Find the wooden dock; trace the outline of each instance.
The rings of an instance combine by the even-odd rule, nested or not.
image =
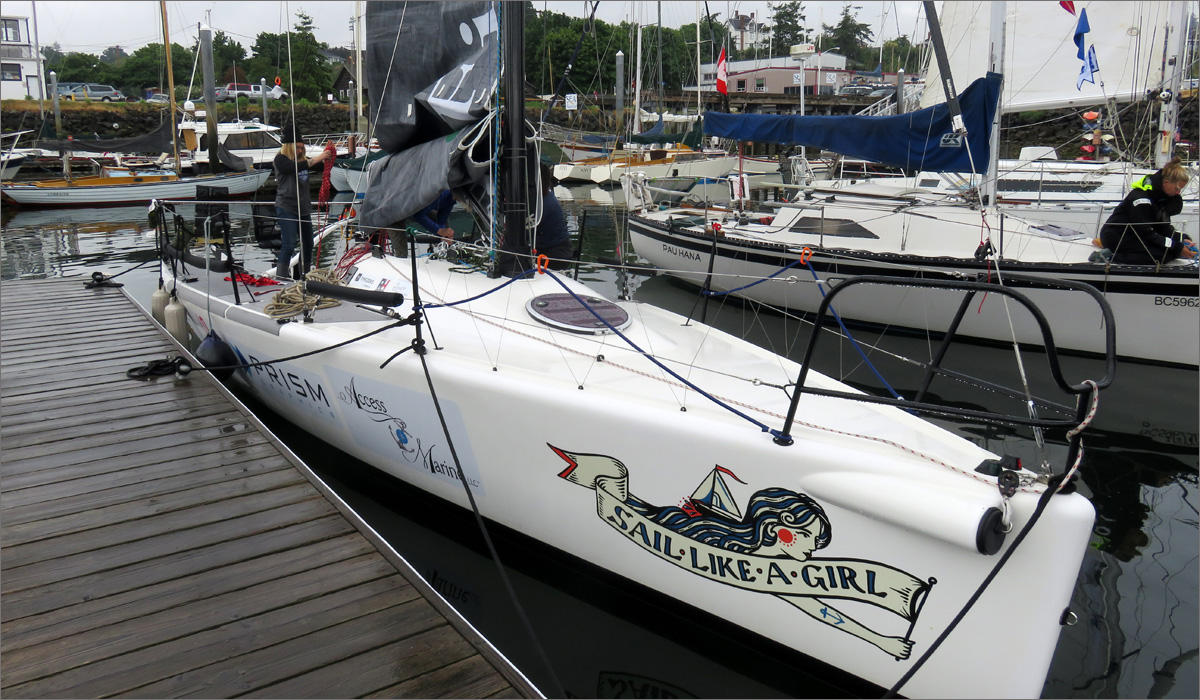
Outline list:
[[[0,286],[0,694],[9,697],[541,697],[538,690],[447,604],[218,382],[203,372],[144,381],[127,379],[125,370],[174,353],[178,346],[117,288],[88,289],[77,279],[7,282]]]

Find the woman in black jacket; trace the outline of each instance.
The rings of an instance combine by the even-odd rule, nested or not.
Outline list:
[[[328,157],[329,151],[324,151],[311,159],[307,159],[305,146],[293,129],[283,129],[285,141],[272,163],[276,179],[276,192],[275,205],[277,220],[280,228],[282,245],[278,253],[276,277],[291,277],[290,259],[299,241],[301,252],[300,279],[315,264],[312,258],[314,245],[311,218],[312,206],[309,188],[309,170],[319,164]]]
[[[1114,253],[1113,262],[1119,264],[1163,264],[1178,257],[1191,258],[1196,256],[1191,240],[1185,235],[1175,233],[1169,218],[1182,212],[1183,201],[1180,193],[1190,179],[1187,171],[1181,164],[1179,158],[1175,158],[1158,172],[1135,181],[1130,192],[1100,229],[1101,244]]]

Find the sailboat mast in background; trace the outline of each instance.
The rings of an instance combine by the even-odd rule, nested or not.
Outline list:
[[[171,49],[165,0],[160,0],[160,11],[163,33],[166,70],[168,87],[169,105],[169,119],[174,123],[176,113],[175,90],[173,75]],[[178,129],[173,126],[172,131],[172,145],[174,166],[176,174],[181,173],[181,167],[178,144]]]
[[[1167,24],[1168,37],[1163,79],[1165,90],[1163,94],[1160,113],[1159,136],[1155,154],[1156,167],[1161,168],[1173,158],[1178,126],[1178,107],[1182,85],[1189,15],[1187,2],[1177,2],[1172,6],[1175,11],[1175,19]]]

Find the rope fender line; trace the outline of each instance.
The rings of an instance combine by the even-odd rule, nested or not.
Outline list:
[[[248,369],[301,359],[339,348],[365,339],[397,327],[416,324],[418,315],[415,313],[407,317],[347,340],[328,346],[286,357],[257,362],[215,366],[195,366],[181,356],[165,360],[154,360],[141,367],[135,367],[125,371],[128,378],[144,379],[154,376],[165,376],[169,374],[176,374],[181,378],[193,371],[202,371],[213,372],[229,370]],[[166,370],[167,366],[171,367],[170,371]]]

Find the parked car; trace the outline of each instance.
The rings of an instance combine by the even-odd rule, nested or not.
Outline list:
[[[874,89],[874,87],[869,85],[854,85],[844,85],[838,92],[839,95],[848,96],[860,96],[870,94]]]
[[[109,85],[87,83],[78,85],[69,92],[68,95],[73,100],[111,101],[126,101],[126,96],[115,88]]]
[[[84,84],[77,82],[59,82],[57,85],[57,92],[60,97],[65,97],[75,88]]]
[[[169,104],[169,96],[164,93],[153,93],[146,98],[146,102],[158,104]]]
[[[890,96],[894,94],[896,90],[894,87],[881,87],[875,89],[868,93],[868,97],[882,98]]]
[[[250,83],[230,83],[216,89],[216,100],[233,102],[239,97],[245,97],[253,101],[261,100],[262,94],[262,85]],[[270,86],[267,90],[268,99],[288,99],[288,94],[275,86]]]
[[[250,97],[253,95],[251,85],[247,83],[229,83],[222,87],[217,88],[217,99],[220,101],[234,101],[238,97]]]

